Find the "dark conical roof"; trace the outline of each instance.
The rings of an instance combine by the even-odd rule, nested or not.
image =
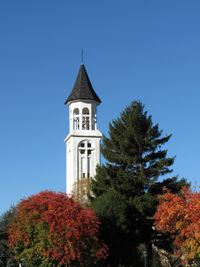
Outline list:
[[[81,64],[76,80],[73,88],[70,94],[65,103],[66,105],[69,101],[80,100],[93,100],[99,103],[101,103],[101,101],[94,90],[91,83],[84,65],[82,64]]]

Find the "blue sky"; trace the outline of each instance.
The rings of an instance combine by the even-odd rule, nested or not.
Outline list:
[[[98,110],[99,128],[103,133],[107,135],[108,123],[113,119],[118,117],[123,108],[133,100],[141,100],[145,105],[146,109],[153,117],[153,122],[158,123],[164,134],[174,134],[167,146],[170,156],[176,155],[173,174],[188,178],[194,186],[198,183],[199,175],[200,127],[199,123],[200,107],[200,4],[199,0],[188,1],[182,0],[155,1],[131,0],[122,1],[116,0],[102,1],[86,0],[34,0],[0,1],[0,214],[8,209],[11,204],[15,204],[22,198],[46,189],[58,191],[65,191],[65,146],[64,139],[68,132],[68,114],[64,102],[72,89],[80,64],[80,50],[84,47],[84,62],[94,88],[102,100]]]

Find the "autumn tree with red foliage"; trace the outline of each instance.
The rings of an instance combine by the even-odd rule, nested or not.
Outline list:
[[[159,196],[160,203],[154,216],[156,229],[162,232],[167,232],[174,236],[175,256],[180,258],[185,265],[184,266],[191,262],[200,260],[200,192],[192,192],[189,188],[185,187],[182,190],[180,195],[173,194],[168,191],[164,194]]]
[[[23,260],[26,266],[60,266],[93,266],[98,262],[106,258],[107,256],[107,247],[98,238],[100,222],[94,213],[92,209],[88,209],[84,208],[79,204],[75,202],[65,194],[46,191],[22,200],[18,205],[15,218],[9,229],[9,246],[13,251],[18,261]]]

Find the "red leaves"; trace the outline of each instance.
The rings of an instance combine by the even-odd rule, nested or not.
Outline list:
[[[154,216],[156,229],[163,232],[168,232],[174,235],[175,239],[174,243],[176,246],[178,253],[183,255],[182,257],[185,262],[200,257],[200,196],[200,192],[193,192],[186,187],[184,187],[181,192],[180,196],[167,192],[159,197],[160,205],[158,206],[156,214]]]
[[[86,209],[80,206],[80,204],[76,203],[70,198],[64,194],[46,191],[32,196],[27,199],[21,201],[17,207],[17,214],[15,219],[9,230],[9,243],[11,248],[18,253],[19,257],[25,257],[25,249],[27,255],[27,248],[32,247],[35,251],[40,252],[42,258],[55,261],[59,264],[64,265],[74,261],[80,263],[80,266],[87,265],[86,261],[93,259],[93,261],[107,258],[107,247],[99,241],[98,236],[100,222],[91,209]]]

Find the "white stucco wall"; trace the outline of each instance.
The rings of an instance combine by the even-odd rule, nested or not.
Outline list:
[[[93,119],[97,117],[96,111],[97,109],[97,103],[94,101],[77,101],[69,103],[69,133],[65,140],[66,144],[66,193],[71,194],[73,190],[73,185],[77,180],[79,176],[78,171],[78,147],[81,141],[87,140],[92,143],[93,151],[93,157],[91,171],[91,177],[94,177],[96,173],[96,168],[97,164],[100,164],[100,143],[102,136],[101,132],[97,128],[97,123],[94,130],[91,129],[91,123]],[[89,109],[90,119],[90,130],[82,130],[80,125],[80,130],[73,130],[73,111],[75,108],[79,108],[80,120],[81,125],[81,115],[82,111],[85,107]]]

